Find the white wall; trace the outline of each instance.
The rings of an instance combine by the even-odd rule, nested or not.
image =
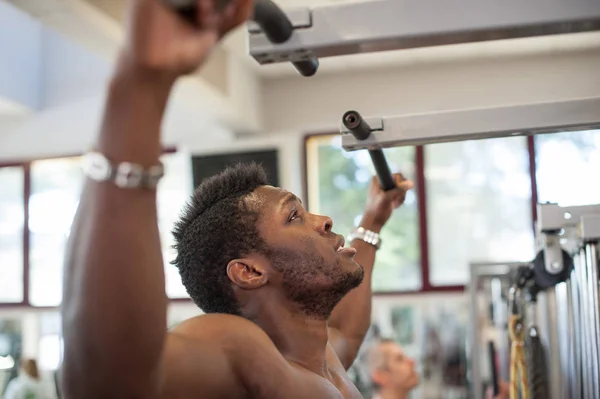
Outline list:
[[[0,2],[0,98],[5,98],[30,110],[37,110],[41,105],[40,90],[42,86],[41,71],[42,28],[37,22],[24,13],[8,4]]]
[[[40,60],[44,84],[42,90],[44,109],[62,106],[84,99],[97,96],[105,89],[111,70],[111,65],[103,58],[67,40],[61,35],[44,27],[44,33],[42,57]]]
[[[600,96],[600,49],[592,51],[500,59],[488,59],[439,64],[421,64],[382,71],[372,71],[305,78],[298,77],[291,79],[269,81],[263,89],[265,129],[270,132],[287,132],[337,130],[343,113],[348,110],[355,109],[365,116],[380,116],[493,106],[509,105],[593,96]]]

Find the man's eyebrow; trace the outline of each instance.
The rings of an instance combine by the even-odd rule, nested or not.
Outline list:
[[[280,209],[281,208],[285,208],[284,207],[291,203],[298,202],[302,205],[302,202],[297,196],[292,193],[287,193],[282,199],[279,204]]]

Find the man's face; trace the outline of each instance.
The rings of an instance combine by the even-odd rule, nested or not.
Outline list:
[[[400,391],[407,392],[417,386],[419,382],[419,377],[416,371],[414,360],[406,356],[400,346],[394,342],[380,343],[379,351],[382,351],[384,362],[384,367],[374,372],[373,379],[383,388],[387,388]]]
[[[291,193],[281,189],[269,186],[263,186],[254,191],[254,197],[259,203],[261,214],[258,227],[267,247],[266,257],[278,278],[271,279],[271,283],[279,283],[288,299],[299,305],[301,309],[306,315],[322,319],[328,318],[335,305],[352,289],[357,287],[362,281],[364,274],[363,268],[354,261],[354,250],[350,248],[343,249],[343,237],[332,232],[332,222],[330,218],[309,213],[303,207],[299,199]]]

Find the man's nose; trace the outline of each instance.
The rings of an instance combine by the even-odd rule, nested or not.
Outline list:
[[[317,228],[320,234],[327,234],[331,231],[333,226],[333,222],[331,218],[327,216],[323,216],[319,215],[315,217],[317,217]]]

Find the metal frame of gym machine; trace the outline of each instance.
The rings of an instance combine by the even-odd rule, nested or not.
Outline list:
[[[468,350],[467,357],[469,362],[468,375],[469,390],[471,399],[482,399],[485,387],[483,378],[485,362],[481,363],[483,359],[488,359],[490,354],[482,351],[483,332],[480,326],[480,314],[488,314],[490,309],[482,309],[478,300],[480,293],[490,299],[492,323],[497,334],[496,341],[499,359],[497,372],[499,377],[508,382],[509,377],[509,351],[508,344],[509,340],[506,328],[508,308],[507,302],[501,297],[506,294],[501,287],[504,280],[505,285],[510,284],[511,276],[521,267],[528,266],[529,262],[478,262],[469,264],[470,274],[470,280],[468,288],[470,307],[470,318],[471,330],[468,337]],[[483,283],[487,278],[490,282],[490,292],[485,292]]]
[[[600,205],[561,207],[556,204],[539,204],[537,209],[536,238],[539,253],[532,262],[514,263],[479,263],[471,265],[471,279],[469,290],[471,305],[471,321],[473,329],[470,339],[470,378],[472,399],[482,399],[482,390],[481,343],[482,336],[477,318],[481,312],[477,300],[480,283],[483,278],[506,279],[510,274],[523,268],[531,271],[530,277],[541,291],[537,294],[535,311],[528,314],[527,323],[536,324],[546,357],[546,374],[533,385],[545,384],[543,399],[598,399],[600,395],[600,322],[598,252],[600,237]],[[507,353],[501,355],[499,375],[506,380],[508,368]],[[506,318],[495,318],[494,322],[501,332],[506,329]],[[505,330],[499,337],[501,349],[507,351],[507,334]],[[492,303],[498,306],[500,293],[497,287],[491,294]],[[532,392],[531,399],[541,399]]]
[[[600,29],[600,2],[593,0],[426,0],[383,0],[340,3],[280,10],[274,10],[269,0],[257,0],[254,20],[247,25],[249,54],[261,65],[290,61],[303,76],[312,76],[318,71],[318,58],[451,44],[592,31]],[[266,19],[264,10],[269,8],[269,15]],[[189,0],[168,0],[180,2]]]

